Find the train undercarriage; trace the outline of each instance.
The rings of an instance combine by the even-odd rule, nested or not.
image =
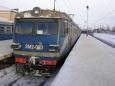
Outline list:
[[[33,74],[33,75],[37,73],[37,74],[42,75],[51,76],[54,71],[55,73],[56,68],[56,65],[48,65],[38,64],[34,64],[30,62],[24,64],[22,63],[16,63],[16,71],[17,73],[26,74],[26,73],[29,74]]]

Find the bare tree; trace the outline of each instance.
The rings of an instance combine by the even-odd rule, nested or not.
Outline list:
[[[110,27],[108,25],[106,28],[107,31],[110,31]]]
[[[113,26],[112,29],[113,32],[115,32],[115,26]]]

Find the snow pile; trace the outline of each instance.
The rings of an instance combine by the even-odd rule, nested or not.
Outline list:
[[[103,40],[114,46],[115,46],[115,35],[111,34],[99,33],[94,33],[93,35],[98,38]]]

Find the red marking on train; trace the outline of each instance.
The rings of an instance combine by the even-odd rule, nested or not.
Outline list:
[[[46,65],[56,65],[57,63],[57,61],[55,60],[42,60],[43,64]]]
[[[16,57],[15,62],[20,63],[26,63],[26,59],[22,58],[17,58]]]

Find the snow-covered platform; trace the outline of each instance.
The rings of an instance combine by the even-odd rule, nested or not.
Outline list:
[[[113,48],[105,44],[94,38],[90,36],[86,37],[86,35],[81,35],[80,39],[78,41],[75,45],[75,46],[69,55],[66,61],[61,69],[54,80],[53,81],[50,86],[115,86],[115,48]]]

